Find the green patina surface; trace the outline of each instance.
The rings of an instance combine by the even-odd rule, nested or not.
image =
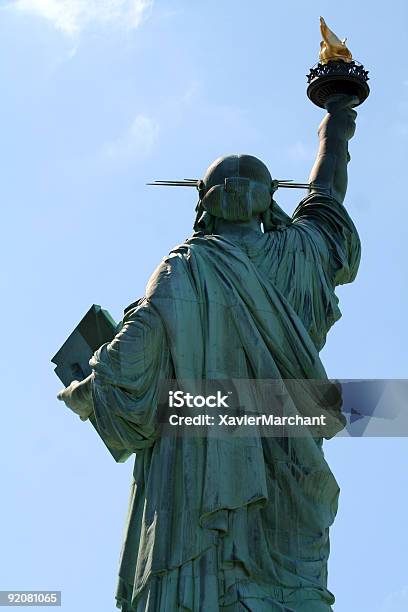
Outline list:
[[[325,342],[328,329],[341,317],[334,287],[354,280],[361,256],[357,232],[343,204],[347,183],[348,141],[354,133],[355,112],[350,98],[342,96],[329,100],[328,112],[319,129],[320,149],[310,180],[320,188],[312,189],[289,219],[274,203],[271,191],[259,187],[260,182],[268,185],[268,174],[262,177],[259,162],[247,156],[229,158],[213,165],[204,181],[194,235],[165,258],[152,275],[143,298],[127,309],[120,331],[111,343],[103,345],[90,361],[94,372],[85,382],[66,390],[61,398],[76,411],[92,410],[100,436],[112,447],[136,452],[133,482],[120,564],[117,602],[122,611],[203,611],[232,610],[312,612],[329,611],[335,599],[327,587],[327,562],[329,551],[329,528],[335,518],[339,489],[322,452],[322,438],[307,436],[300,438],[227,437],[159,437],[156,432],[159,381],[166,379],[326,379],[326,374],[318,354]],[[223,177],[249,178],[246,188],[224,189]]]

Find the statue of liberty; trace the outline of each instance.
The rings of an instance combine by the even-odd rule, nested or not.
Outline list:
[[[74,382],[58,395],[82,420],[93,414],[100,436],[113,448],[135,453],[134,476],[120,564],[116,600],[121,612],[232,611],[329,612],[335,599],[327,587],[327,563],[329,552],[329,529],[336,515],[339,489],[321,450],[323,438],[330,438],[345,425],[340,409],[334,419],[339,427],[301,437],[229,437],[159,436],[157,422],[158,392],[162,380],[246,379],[257,380],[328,380],[318,353],[325,344],[327,331],[341,316],[334,287],[354,281],[361,252],[358,234],[343,204],[347,188],[348,140],[354,135],[356,99],[342,94],[330,96],[326,104],[327,113],[319,128],[320,148],[309,179],[310,190],[290,218],[278,206],[273,195],[279,185],[262,162],[251,155],[229,155],[215,160],[198,184],[199,196],[193,235],[164,258],[150,278],[143,298],[127,307],[118,335],[95,353],[91,361],[92,374],[82,382]],[[297,398],[296,409],[302,413],[302,400]]]

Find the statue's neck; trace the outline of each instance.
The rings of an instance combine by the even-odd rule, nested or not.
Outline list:
[[[224,219],[217,219],[215,225],[214,233],[233,239],[242,237],[248,234],[255,232],[261,234],[262,232],[260,221],[258,218],[253,218],[248,221],[228,221]]]

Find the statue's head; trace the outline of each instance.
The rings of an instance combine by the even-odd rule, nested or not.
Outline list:
[[[200,200],[203,208],[215,217],[233,221],[246,221],[266,211],[269,207],[274,189],[272,178],[265,164],[256,157],[248,155],[227,155],[219,158],[213,162],[207,170],[200,186]]]
[[[195,229],[211,231],[217,218],[233,222],[246,221],[257,218],[262,222],[266,231],[272,228],[272,210],[277,206],[273,199],[273,194],[277,187],[277,181],[273,180],[269,171],[265,164],[253,155],[237,154],[220,157],[209,166],[199,186],[199,199]]]

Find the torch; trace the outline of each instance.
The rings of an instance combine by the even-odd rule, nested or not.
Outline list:
[[[310,100],[319,107],[324,108],[327,100],[330,96],[337,94],[345,94],[357,97],[359,101],[356,107],[368,97],[370,90],[368,84],[368,72],[361,63],[353,60],[352,55],[346,44],[346,39],[340,40],[328,27],[324,19],[320,16],[320,27],[322,38],[320,45],[319,62],[312,68],[307,76],[308,83],[307,94]]]

